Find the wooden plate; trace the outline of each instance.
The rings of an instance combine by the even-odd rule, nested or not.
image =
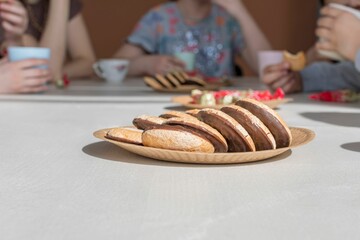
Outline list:
[[[212,105],[208,106],[204,105],[190,103],[192,102],[192,97],[188,95],[183,95],[185,96],[177,96],[172,98],[172,102],[180,104],[185,107],[192,109],[198,109],[209,108],[220,109],[226,105]],[[275,109],[276,108],[282,104],[292,101],[294,99],[289,98],[285,98],[283,99],[276,100],[262,101],[262,102],[271,108]]]
[[[272,150],[254,152],[232,153],[215,153],[211,154],[207,153],[196,153],[177,151],[153,148],[118,142],[105,138],[106,132],[111,129],[105,129],[99,130],[94,133],[94,136],[98,138],[114,144],[128,151],[139,155],[159,160],[184,163],[207,164],[225,164],[242,163],[259,161],[268,159],[279,155],[291,149],[308,143],[314,139],[315,133],[309,129],[299,128],[290,128],[293,137],[293,141],[290,147]]]

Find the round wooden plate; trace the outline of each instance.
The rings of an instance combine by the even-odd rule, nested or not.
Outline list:
[[[252,162],[264,160],[277,156],[291,149],[308,143],[314,139],[315,133],[309,129],[301,128],[290,128],[293,137],[293,141],[290,147],[272,150],[253,152],[229,153],[215,153],[211,154],[207,153],[197,153],[177,151],[153,148],[114,141],[106,138],[106,133],[111,129],[104,129],[96,131],[93,135],[96,137],[114,144],[130,152],[143,156],[159,160],[167,161],[184,163],[207,164],[228,164]]]
[[[192,97],[188,95],[183,95],[185,96],[177,96],[172,98],[172,102],[180,104],[185,107],[192,109],[198,109],[209,108],[220,109],[226,105],[212,105],[206,106],[208,105],[195,104],[191,103],[192,101]],[[264,101],[260,101],[262,102],[268,106],[273,109],[277,108],[281,105],[291,101],[293,101],[293,99],[291,98],[285,98],[283,99],[274,100]]]

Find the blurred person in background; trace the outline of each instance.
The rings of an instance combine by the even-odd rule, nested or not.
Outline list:
[[[47,65],[48,61],[32,59],[9,63],[5,56],[6,54],[6,48],[9,46],[14,46],[23,45],[23,35],[28,26],[28,16],[24,6],[19,2],[15,0],[0,3],[0,14],[1,20],[0,37],[1,49],[0,74],[1,75],[0,82],[0,94],[19,93],[28,93],[41,92],[47,90],[46,83],[51,77],[49,70],[34,68],[34,66]]]
[[[262,81],[272,89],[280,87],[286,92],[289,93],[305,91],[305,92],[328,91],[346,89],[357,91],[360,91],[360,73],[357,71],[353,62],[349,61],[334,62],[330,60],[319,57],[315,48],[312,48],[308,54],[308,66],[303,70],[299,72],[290,71],[290,63],[284,62],[280,64],[268,66],[263,73]],[[322,1],[322,5],[326,5],[330,3],[336,3],[346,5],[353,8],[358,9],[360,8],[360,0],[327,0]],[[327,14],[329,6],[321,11],[322,15]],[[348,34],[352,34],[355,29],[351,28],[347,28]]]
[[[50,68],[55,79],[60,78],[65,74],[70,78],[83,78],[92,75],[92,65],[95,60],[95,56],[94,52],[81,11],[83,5],[77,0],[21,0],[27,10],[29,18],[29,26],[23,38],[24,46],[33,46],[51,48]]]
[[[179,0],[169,2],[156,7],[151,10],[140,20],[132,34],[128,37],[126,43],[116,52],[115,57],[128,59],[131,61],[129,75],[153,75],[158,73],[163,74],[174,70],[184,69],[185,63],[173,56],[178,52],[187,51],[195,54],[195,70],[198,74],[208,77],[234,76],[235,56],[241,55],[253,70],[257,70],[257,51],[271,49],[270,44],[249,13],[241,0]]]
[[[317,49],[322,50],[331,51],[335,51],[341,54],[345,58],[351,61],[355,62],[356,69],[360,72],[360,20],[352,14],[335,8],[325,7],[322,11],[322,18],[318,22],[318,27],[316,31],[318,37],[324,40],[317,43]]]

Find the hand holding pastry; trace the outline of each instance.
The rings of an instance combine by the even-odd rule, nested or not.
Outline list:
[[[22,36],[25,32],[28,26],[28,21],[29,23],[27,12],[24,7],[19,1],[15,0],[3,2],[0,3],[0,14],[2,21],[2,26],[5,31],[5,38],[9,44],[18,45],[22,45]]]
[[[278,88],[282,88],[286,93],[297,92],[301,91],[302,89],[302,82],[300,74],[291,70],[291,64],[288,62],[284,62],[279,64],[266,67],[263,73],[262,81],[272,89],[274,90]]]

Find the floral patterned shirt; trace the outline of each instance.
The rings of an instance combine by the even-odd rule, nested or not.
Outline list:
[[[128,38],[128,43],[139,46],[150,54],[156,54],[173,55],[178,52],[194,52],[196,61],[195,68],[198,73],[208,77],[221,77],[234,75],[234,58],[236,54],[240,54],[244,46],[244,42],[242,32],[238,23],[226,10],[215,4],[213,4],[210,15],[193,25],[186,24],[176,3],[170,2],[154,8],[147,13],[140,21],[135,28],[133,32]]]

